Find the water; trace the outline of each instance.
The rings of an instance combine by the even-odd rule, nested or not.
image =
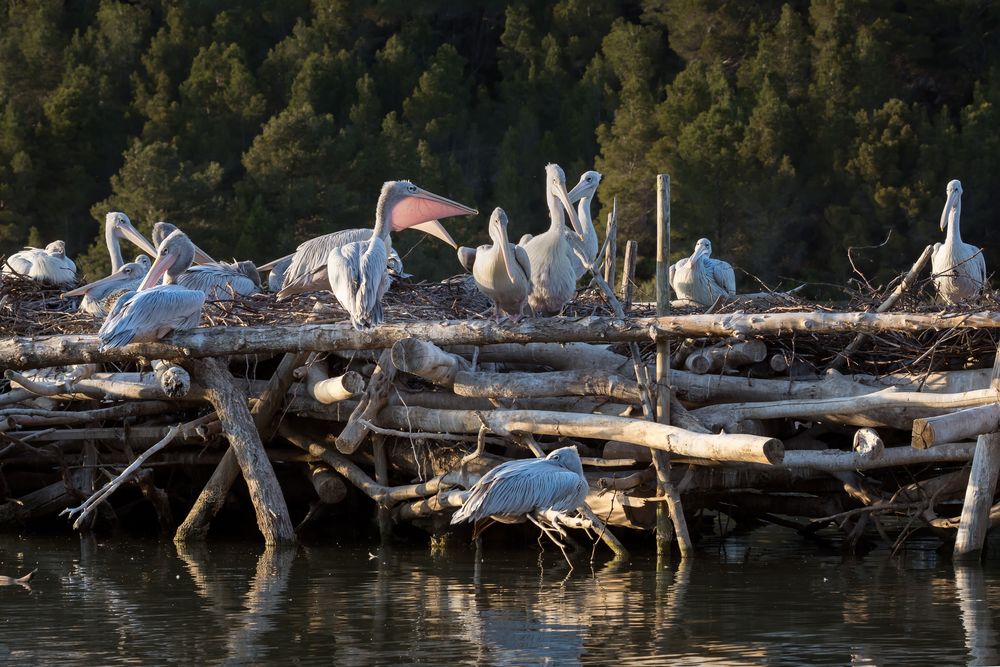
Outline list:
[[[802,541],[776,528],[701,546],[696,560],[658,571],[651,553],[638,553],[629,567],[591,566],[583,558],[572,573],[550,549],[540,560],[534,543],[519,549],[487,547],[478,563],[474,549],[459,541],[439,555],[418,547],[384,549],[334,545],[270,551],[252,545],[215,542],[180,550],[167,542],[0,536],[0,574],[14,575],[38,567],[30,590],[17,585],[0,588],[0,664],[21,665],[717,665],[906,665],[997,664],[998,609],[988,604],[1000,594],[1000,567],[956,567],[935,554],[936,542],[916,544],[895,559],[879,549],[862,558],[844,560],[833,550]]]

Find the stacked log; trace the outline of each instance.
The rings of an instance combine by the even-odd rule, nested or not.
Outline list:
[[[943,330],[986,331],[1000,327],[998,313],[835,313],[818,311],[560,318],[501,325],[486,320],[409,321],[358,331],[343,324],[208,327],[177,334],[166,341],[101,351],[92,335],[14,336],[0,340],[0,362],[9,384],[0,401],[0,525],[31,523],[83,502],[105,478],[120,474],[178,541],[203,538],[221,507],[234,502],[254,508],[260,532],[269,544],[295,540],[296,530],[336,529],[351,515],[337,506],[369,507],[385,540],[406,521],[433,533],[449,529],[446,521],[478,477],[501,462],[575,443],[581,453],[590,486],[588,525],[607,524],[613,532],[652,530],[661,496],[650,464],[656,452],[670,453],[667,484],[677,492],[685,513],[722,512],[741,522],[770,521],[811,534],[835,525],[853,544],[865,535],[900,542],[917,521],[972,552],[1000,513],[995,501],[995,437],[979,437],[1000,431],[999,394],[988,368],[920,374],[792,374],[795,364],[809,362],[803,351],[788,353],[788,338],[866,333],[924,337]],[[644,402],[656,375],[652,342],[679,342],[672,368],[664,369],[670,424],[644,419]],[[108,525],[136,502],[117,503],[110,486],[80,529]],[[982,458],[970,479],[964,468],[976,456]],[[169,472],[182,470],[185,484],[175,485]],[[959,503],[968,495],[967,519],[960,518]],[[187,516],[175,529],[172,516]],[[483,450],[470,460],[479,440]]]

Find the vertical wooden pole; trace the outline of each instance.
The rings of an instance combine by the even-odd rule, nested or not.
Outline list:
[[[612,210],[608,215],[605,250],[604,269],[604,280],[609,286],[613,286],[615,282],[617,249],[616,245],[617,229],[617,198],[614,197]]]
[[[383,486],[389,486],[387,454],[385,444],[386,436],[373,433],[372,438],[376,482]],[[379,503],[377,511],[377,520],[381,544],[386,545],[390,542],[392,531],[390,510]]]
[[[653,450],[653,459],[657,475],[657,494],[668,499],[665,503],[659,503],[657,509],[657,556],[665,556],[669,551],[669,528],[667,524],[667,512],[669,512],[682,557],[690,557],[693,552],[679,495],[670,480],[670,469],[669,454],[659,450]],[[659,173],[657,180],[657,249],[656,263],[657,316],[668,315],[670,303],[669,290],[670,208],[669,175]],[[656,352],[657,422],[665,424],[670,424],[669,351],[669,341],[659,339]]]
[[[637,258],[637,242],[633,240],[629,240],[626,244],[621,287],[621,298],[623,310],[626,312],[630,309],[633,299],[635,270]]]

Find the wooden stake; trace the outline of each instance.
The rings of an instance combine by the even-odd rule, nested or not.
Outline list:
[[[373,434],[372,439],[376,483],[384,487],[389,487],[388,466],[388,459],[385,444],[386,436],[378,434]],[[390,542],[392,534],[392,522],[390,509],[380,502],[377,509],[377,520],[381,542],[384,546]]]
[[[634,280],[638,252],[637,241],[630,240],[626,242],[622,280],[620,289],[623,309],[627,312],[630,308],[633,300],[634,290]]]
[[[383,350],[379,358],[378,365],[357,407],[352,414],[336,442],[337,450],[345,454],[353,454],[361,445],[370,432],[359,422],[360,418],[374,423],[379,412],[386,404],[395,378],[396,368],[392,360],[392,348]]]
[[[989,514],[997,484],[997,478],[1000,471],[1000,433],[980,435],[977,441],[954,549],[955,560],[978,560],[980,556],[990,524]]]
[[[614,197],[612,210],[608,215],[605,246],[604,277],[605,282],[612,286],[615,284],[616,270],[616,260],[617,248],[616,244],[617,234],[617,197]]]
[[[678,542],[682,558],[693,556],[693,548],[688,531],[679,494],[670,479],[670,462],[668,453],[660,450],[653,450],[653,460],[657,475],[657,494],[666,498],[666,507],[662,503],[657,505],[657,552],[660,557],[667,555],[669,548],[669,530],[666,524],[668,510]],[[669,311],[669,281],[670,211],[669,176],[661,173],[657,178],[657,256],[656,261],[657,317],[667,315]],[[670,424],[669,345],[668,340],[658,340],[656,357],[657,421],[662,424]]]

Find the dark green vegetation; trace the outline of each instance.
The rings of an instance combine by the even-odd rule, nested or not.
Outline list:
[[[545,226],[542,174],[546,161],[562,163],[571,181],[592,165],[606,175],[599,194],[602,221],[614,194],[619,196],[625,238],[636,238],[647,261],[653,255],[654,173],[672,175],[674,255],[689,254],[697,237],[710,236],[717,255],[771,282],[783,277],[843,283],[851,273],[846,247],[876,245],[893,232],[884,248],[854,253],[859,269],[882,278],[908,268],[923,246],[944,236],[936,229],[948,179],[959,178],[965,187],[963,230],[966,240],[985,247],[989,266],[1000,260],[1000,240],[994,226],[1000,207],[1000,5],[985,0],[889,1],[563,0],[556,2],[417,0],[242,0],[211,2],[2,0],[0,16],[0,249],[63,238],[90,277],[105,272],[108,261],[98,234],[106,210],[125,210],[145,232],[159,218],[179,224],[216,256],[268,260],[292,250],[300,240],[335,229],[370,225],[381,181],[408,177],[423,187],[481,208],[479,219],[449,223],[459,241],[476,244],[486,240],[486,214],[497,204],[508,209],[513,237]],[[427,239],[406,266],[422,278],[458,272],[449,248]],[[397,241],[404,248],[423,235],[407,231]]]

